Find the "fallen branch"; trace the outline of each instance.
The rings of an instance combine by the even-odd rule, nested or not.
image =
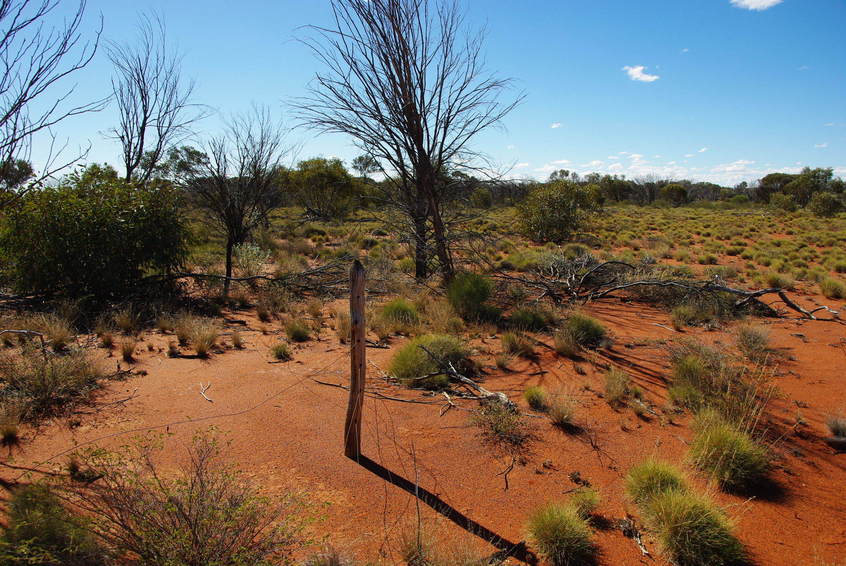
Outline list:
[[[200,394],[209,402],[213,402],[213,400],[207,397],[205,393],[211,387],[212,383],[210,382],[207,386],[203,386],[201,382],[199,385],[200,385]]]

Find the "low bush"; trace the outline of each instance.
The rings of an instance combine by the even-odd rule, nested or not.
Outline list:
[[[440,389],[448,386],[449,378],[445,374],[441,373],[443,364],[452,363],[458,372],[475,373],[475,367],[469,357],[469,351],[459,338],[447,335],[431,334],[418,337],[410,341],[394,355],[389,368],[389,373],[407,385],[413,385],[433,389]]]
[[[559,331],[554,334],[553,338],[555,352],[562,356],[573,359],[577,357],[579,352],[579,345],[573,335],[566,331]]]
[[[0,563],[9,566],[39,565],[96,566],[107,564],[106,554],[89,532],[87,522],[66,510],[57,496],[45,484],[29,484],[13,490],[8,506],[8,521],[0,539]]]
[[[490,402],[482,406],[471,418],[471,423],[480,429],[481,434],[486,443],[506,450],[512,453],[519,450],[529,438],[529,433],[521,413],[514,408],[497,402]]]
[[[523,307],[517,309],[510,315],[509,320],[510,324],[515,328],[526,331],[540,332],[547,329],[555,323],[555,318],[553,314],[543,309],[535,307]]]
[[[769,345],[769,334],[766,329],[749,325],[742,325],[737,329],[736,336],[736,343],[739,350],[751,361],[755,363],[762,363],[766,361],[771,353],[771,349]]]
[[[525,390],[523,395],[525,400],[532,409],[539,411],[546,411],[548,404],[548,395],[545,389],[540,386],[531,386]]]
[[[820,282],[820,290],[825,297],[831,299],[846,299],[846,284],[837,279],[831,278],[827,278]]]
[[[196,354],[200,358],[207,358],[210,352],[216,345],[219,334],[219,329],[216,323],[209,319],[198,319],[192,328],[189,340]]]
[[[410,302],[403,298],[397,298],[383,305],[380,312],[380,316],[387,321],[400,326],[409,326],[416,325],[419,321],[419,315],[416,307]]]
[[[501,337],[501,342],[503,350],[506,354],[514,355],[525,358],[532,358],[535,354],[534,347],[531,341],[524,335],[518,332],[504,332]]]
[[[585,220],[586,213],[597,208],[598,204],[594,196],[586,189],[569,181],[559,181],[555,183],[542,186],[532,191],[519,206],[521,229],[526,236],[537,242],[559,242],[567,239],[576,230],[580,229]]]
[[[723,512],[709,498],[685,490],[672,489],[656,494],[643,509],[643,514],[648,527],[654,532],[663,550],[677,566],[727,566],[743,564],[746,557],[743,546],[733,533],[733,525]]]
[[[496,312],[487,302],[490,298],[492,291],[492,283],[485,277],[476,273],[464,272],[456,275],[447,290],[447,296],[450,304],[461,317],[468,320],[491,319]]]
[[[577,509],[572,505],[557,503],[552,503],[544,506],[533,513],[529,519],[527,530],[532,541],[539,554],[545,558],[554,566],[579,566],[591,563],[596,553],[596,548],[592,540],[592,535],[589,525],[579,514]]]
[[[681,471],[676,467],[664,461],[655,459],[649,459],[630,468],[625,478],[625,486],[628,497],[634,502],[639,505],[647,504],[658,495],[670,490],[683,491],[687,489],[687,484]]]
[[[690,447],[690,457],[695,466],[704,471],[724,489],[731,491],[748,491],[765,479],[770,467],[770,458],[767,449],[754,441],[749,435],[726,422],[715,411],[704,411],[696,417],[694,425],[695,435]]]
[[[285,342],[280,342],[271,347],[271,353],[273,357],[277,360],[283,361],[287,361],[292,359],[292,354],[290,346]]]
[[[311,331],[307,324],[305,324],[302,320],[294,319],[289,322],[285,327],[285,332],[288,339],[294,342],[305,342],[310,339]]]
[[[572,338],[575,343],[584,348],[593,349],[600,347],[607,337],[607,330],[599,321],[592,317],[583,314],[575,313],[570,316],[565,323],[563,330]]]

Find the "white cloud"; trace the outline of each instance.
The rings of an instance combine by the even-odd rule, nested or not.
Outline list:
[[[642,65],[637,66],[625,66],[622,68],[627,74],[631,80],[643,82],[653,82],[659,79],[661,76],[649,74],[645,72],[646,67]]]
[[[835,123],[833,122],[829,122],[824,124],[825,127],[834,127],[835,125]]]
[[[599,160],[594,160],[590,162],[582,165],[582,167],[591,168],[599,168],[603,166],[603,161]]]
[[[803,65],[799,67],[796,70],[802,72],[810,69],[810,67],[806,65]]]
[[[608,171],[618,171],[623,169],[623,165],[622,164],[618,162],[619,163],[614,163],[608,166]]]
[[[694,157],[694,154],[685,154],[684,157],[686,158],[690,158]]]
[[[736,7],[748,9],[749,10],[760,11],[768,9],[782,3],[784,0],[731,0],[731,4]]]
[[[708,151],[709,149],[708,147],[704,147],[700,149],[699,148],[698,153],[704,153]]]
[[[828,142],[822,142],[824,143],[815,144],[815,146],[814,147],[819,149],[828,147]]]
[[[687,53],[691,50],[688,48],[683,48],[681,51],[681,53]]]
[[[512,151],[516,149],[516,145],[511,144],[506,147],[507,150]]]
[[[609,160],[618,160],[620,159],[619,156],[613,155],[611,155],[606,158]]]
[[[555,122],[550,125],[551,130],[552,129],[557,129],[562,127],[562,123],[558,122]]]
[[[571,163],[570,160],[564,159],[561,159],[553,161],[552,160],[551,164],[556,165],[566,165]]]
[[[520,162],[522,163],[517,163],[514,167],[518,169],[527,167],[531,164],[528,162]]]

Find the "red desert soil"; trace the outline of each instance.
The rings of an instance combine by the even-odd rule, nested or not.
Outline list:
[[[403,339],[396,339],[391,350],[368,348],[368,388],[396,397],[431,402],[421,405],[368,397],[365,405],[364,453],[391,470],[414,481],[414,451],[420,484],[475,520],[512,541],[524,540],[527,515],[546,501],[566,498],[575,472],[600,490],[603,500],[598,512],[610,522],[635,512],[624,500],[622,477],[630,466],[653,454],[683,464],[690,435],[686,416],[664,414],[668,366],[666,342],[686,335],[730,345],[731,333],[694,330],[681,334],[671,330],[666,313],[638,305],[606,301],[587,309],[611,328],[616,343],[592,362],[564,360],[545,350],[536,362],[518,361],[509,373],[495,370],[491,357],[500,349],[498,337],[475,341],[487,370],[486,388],[504,392],[525,407],[520,394],[528,385],[541,384],[551,391],[565,389],[580,400],[576,421],[587,431],[577,435],[560,432],[542,418],[529,418],[534,434],[526,463],[510,472],[507,492],[501,473],[510,461],[480,442],[476,429],[468,423],[470,401],[439,417],[444,400],[385,383],[381,371]],[[273,363],[267,349],[278,339],[275,325],[268,336],[254,330],[262,325],[240,312],[233,315],[248,322],[245,351],[228,349],[205,360],[166,357],[168,337],[150,332],[142,338],[158,350],[142,353],[133,368],[148,373],[110,384],[93,405],[27,433],[23,451],[14,456],[14,466],[63,465],[74,446],[91,442],[115,448],[146,429],[172,433],[164,458],[167,465],[173,465],[194,431],[217,426],[232,442],[225,455],[272,493],[287,489],[305,490],[316,503],[327,502],[326,518],[314,528],[331,543],[369,561],[381,556],[390,564],[402,535],[416,520],[415,500],[342,456],[342,437],[347,391],[315,382],[348,383],[347,347],[339,343],[332,329],[324,328],[320,338],[295,349],[293,362]],[[784,354],[774,379],[780,394],[771,407],[783,436],[773,449],[779,455],[773,476],[779,488],[750,499],[720,493],[699,480],[737,520],[738,532],[758,565],[832,564],[846,555],[846,506],[842,497],[846,478],[846,455],[836,453],[825,442],[825,417],[845,407],[846,326],[833,322],[765,319],[774,345]],[[602,366],[610,362],[626,367],[660,417],[637,418],[630,410],[613,411],[599,395],[603,388]],[[597,530],[602,565],[654,563],[617,529]],[[473,538],[441,520],[423,505],[422,514],[443,537],[468,543]],[[21,472],[3,469],[5,480],[21,478]],[[207,402],[200,394],[200,384],[209,385]],[[658,549],[647,536],[646,543],[653,556]]]

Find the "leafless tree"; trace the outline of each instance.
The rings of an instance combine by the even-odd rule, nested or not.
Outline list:
[[[254,107],[251,112],[232,119],[224,133],[206,143],[206,157],[194,161],[195,165],[182,169],[186,172],[179,182],[198,206],[207,212],[209,220],[226,234],[226,249],[224,294],[228,295],[232,270],[233,247],[247,240],[255,229],[266,223],[269,212],[281,205],[278,182],[279,173],[283,161],[293,149],[285,144],[285,130],[279,121],[274,121],[266,107]]]
[[[385,197],[408,218],[415,243],[416,277],[428,276],[428,241],[431,235],[441,271],[447,280],[452,276],[454,269],[442,211],[445,171],[470,166],[480,155],[469,146],[476,134],[498,123],[522,99],[522,95],[503,103],[501,97],[511,81],[497,78],[487,71],[482,57],[483,32],[468,32],[456,0],[331,0],[334,22],[333,28],[311,26],[314,36],[306,41],[326,69],[315,76],[309,95],[296,103],[297,114],[303,124],[321,131],[349,134],[366,154],[379,162],[388,181]]]
[[[0,188],[0,208],[9,204],[46,177],[80,158],[79,153],[72,158],[62,157],[64,146],[56,144],[56,137],[50,129],[69,117],[102,109],[104,100],[78,105],[69,103],[76,85],[65,85],[69,76],[83,68],[91,61],[98,47],[102,24],[91,41],[85,41],[80,30],[86,6],[85,0],[79,0],[76,10],[58,27],[50,27],[49,20],[61,0],[0,0],[0,179],[15,178],[15,182]],[[50,139],[47,156],[40,170],[21,182],[17,176],[24,162],[29,162],[34,135],[45,132]]]
[[[126,180],[148,181],[156,165],[164,158],[166,151],[189,135],[191,125],[204,115],[191,100],[194,89],[194,82],[183,78],[181,66],[182,57],[168,46],[165,26],[161,18],[142,14],[139,25],[139,36],[136,43],[108,43],[108,54],[116,72],[111,84],[119,116],[119,124],[111,130],[111,135],[121,143]]]

